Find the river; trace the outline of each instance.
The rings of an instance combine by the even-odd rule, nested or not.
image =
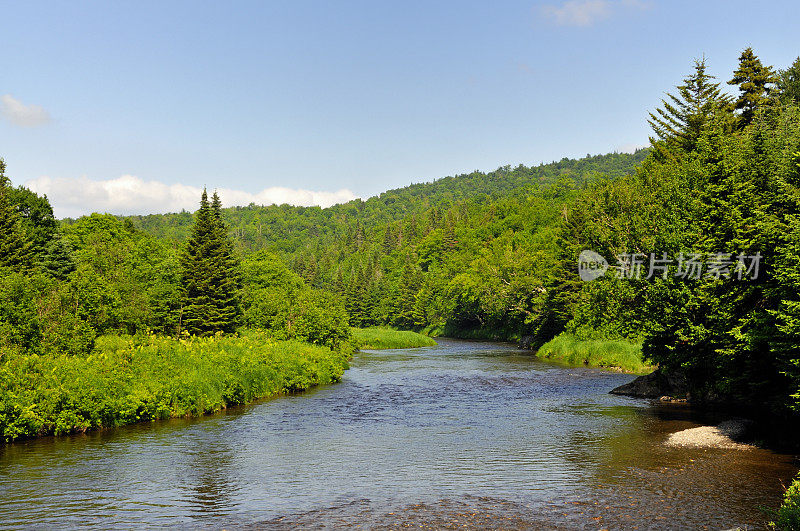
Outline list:
[[[758,525],[767,519],[761,508],[777,506],[783,487],[797,470],[792,457],[761,449],[734,450],[673,448],[663,445],[669,433],[699,425],[688,407],[608,395],[609,389],[633,379],[628,375],[543,362],[506,344],[442,340],[436,348],[358,352],[341,383],[299,395],[269,400],[204,418],[139,425],[69,437],[37,439],[0,447],[0,523],[8,528],[83,526],[102,528],[180,527],[253,528],[317,527],[360,524],[369,527],[393,527],[554,528],[726,528]]]

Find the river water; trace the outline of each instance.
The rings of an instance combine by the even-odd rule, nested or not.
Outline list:
[[[609,389],[633,379],[628,375],[546,363],[516,350],[512,345],[441,340],[438,347],[358,353],[341,383],[300,395],[270,400],[209,417],[133,426],[72,437],[39,439],[0,447],[0,523],[7,527],[63,527],[85,525],[106,528],[176,527],[245,528],[329,527],[361,524],[366,527],[453,527],[530,529],[728,528],[760,525],[767,519],[762,509],[777,507],[783,487],[797,470],[792,457],[760,449],[735,450],[670,448],[663,444],[670,433],[699,425],[687,407],[608,395]]]

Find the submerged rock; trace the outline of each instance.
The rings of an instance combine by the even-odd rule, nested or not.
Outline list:
[[[664,399],[664,397],[681,398],[686,397],[688,386],[686,377],[683,373],[677,372],[666,373],[659,369],[649,374],[638,377],[631,382],[620,386],[610,391],[611,394],[622,395],[643,398],[659,398]]]

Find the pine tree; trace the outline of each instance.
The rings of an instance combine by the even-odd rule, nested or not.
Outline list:
[[[739,58],[739,67],[734,73],[734,77],[727,83],[731,85],[738,85],[740,94],[734,105],[735,110],[740,111],[740,127],[744,127],[752,122],[757,109],[766,105],[771,101],[771,96],[774,90],[774,85],[778,80],[772,68],[768,66],[764,66],[749,46],[742,53]]]
[[[232,333],[235,329],[241,312],[239,301],[240,280],[237,261],[233,250],[233,246],[221,217],[221,202],[215,192],[210,205],[207,194],[204,189],[201,199],[200,208],[197,212],[189,241],[181,258],[182,274],[182,287],[185,299],[181,319],[182,327],[190,333],[198,335],[206,335],[218,332]]]
[[[24,271],[32,268],[34,259],[31,244],[21,225],[19,212],[15,204],[10,199],[10,181],[5,175],[5,162],[0,158],[0,266],[5,266],[17,271]]]
[[[712,81],[714,77],[707,74],[705,59],[695,61],[694,72],[683,80],[683,84],[676,87],[678,91],[677,95],[667,93],[669,101],[662,100],[663,107],[656,110],[656,114],[650,113],[648,122],[656,136],[649,139],[656,152],[662,160],[674,159],[677,154],[676,149],[686,153],[693,151],[707,121],[711,115],[725,107],[730,101],[728,97],[722,94],[718,83]]]

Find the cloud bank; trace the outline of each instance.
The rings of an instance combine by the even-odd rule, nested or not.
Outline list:
[[[9,94],[0,96],[0,114],[12,124],[21,127],[35,127],[47,124],[51,119],[49,114],[43,107],[36,105],[27,105],[23,103]]]
[[[130,174],[107,180],[91,180],[86,177],[76,178],[52,178],[45,176],[26,181],[24,186],[39,194],[47,194],[57,217],[76,217],[94,212],[104,212],[121,215],[177,212],[182,210],[193,211],[197,209],[202,188],[180,184],[167,184],[157,181],[146,181]],[[256,193],[224,188],[217,189],[224,206],[244,206],[254,203],[259,205],[280,204],[286,203],[297,206],[318,206],[325,207],[357,198],[350,190],[342,189],[334,192],[293,189],[282,187],[270,187]]]
[[[568,0],[557,6],[553,5],[543,6],[542,11],[545,16],[553,20],[556,24],[568,26],[587,27],[607,18],[618,8],[646,8],[647,4],[640,0]]]
[[[635,143],[626,143],[615,147],[615,151],[621,153],[625,153],[632,154],[636,152],[637,150],[649,147],[651,146],[649,144]]]

